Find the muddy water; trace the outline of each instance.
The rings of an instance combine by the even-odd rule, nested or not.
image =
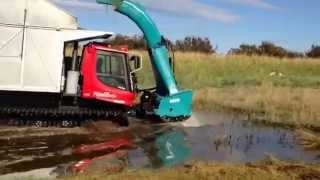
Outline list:
[[[261,125],[247,121],[239,121],[239,117],[222,114],[216,114],[212,115],[204,114],[196,114],[194,118],[200,125],[196,128],[182,128],[188,138],[187,142],[189,143],[192,149],[191,159],[200,160],[209,160],[238,163],[252,162],[265,159],[266,157],[271,155],[281,160],[313,162],[317,162],[320,160],[318,156],[320,152],[307,152],[300,146],[295,133],[291,130],[277,127],[273,127]]]
[[[191,119],[183,123],[157,125],[133,120],[131,128],[122,128],[112,132],[104,131],[97,131],[89,133],[65,134],[56,135],[52,134],[37,136],[28,136],[27,131],[25,136],[16,138],[13,134],[12,138],[7,134],[2,134],[0,138],[0,174],[6,176],[0,176],[0,180],[6,177],[29,175],[33,172],[38,176],[40,171],[46,177],[51,177],[67,173],[68,167],[74,163],[84,159],[99,157],[110,153],[110,150],[95,152],[79,155],[75,155],[73,150],[82,145],[94,144],[110,141],[121,138],[125,138],[133,145],[128,148],[122,148],[128,152],[127,159],[129,166],[137,168],[144,167],[151,167],[153,168],[178,165],[192,160],[207,161],[217,161],[235,163],[253,162],[262,160],[271,155],[282,160],[287,160],[311,162],[320,162],[320,152],[305,151],[298,143],[294,132],[288,129],[253,124],[247,121],[241,121],[242,117],[218,113],[196,113]]]

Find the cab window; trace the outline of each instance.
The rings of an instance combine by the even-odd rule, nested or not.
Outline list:
[[[96,68],[98,79],[103,83],[108,86],[111,86],[120,89],[124,90],[128,89],[127,86],[126,80],[125,61],[125,57],[123,54],[113,53],[102,52],[98,52],[97,57],[97,64]]]

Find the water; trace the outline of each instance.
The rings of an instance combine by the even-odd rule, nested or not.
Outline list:
[[[121,138],[125,138],[130,142],[131,146],[123,149],[127,152],[126,158],[130,167],[140,168],[145,167],[156,168],[166,166],[176,166],[193,160],[204,161],[213,161],[233,163],[239,163],[254,162],[262,160],[271,155],[281,160],[311,162],[319,162],[320,152],[314,151],[306,151],[300,146],[295,134],[292,130],[276,127],[272,127],[255,124],[245,121],[241,121],[242,117],[219,113],[196,113],[194,117],[183,123],[156,125],[158,124],[148,124],[140,122],[134,122],[131,127],[110,133],[103,132],[88,134],[55,135],[35,137],[16,138],[10,139],[0,138],[0,174],[9,174],[23,172],[36,172],[44,169],[57,174],[65,173],[70,165],[83,159],[91,159],[109,154],[111,150],[79,155],[75,155],[73,150],[78,147],[85,144],[94,144],[111,141]],[[57,171],[56,167],[63,167],[61,172]],[[42,173],[47,175],[51,173]]]

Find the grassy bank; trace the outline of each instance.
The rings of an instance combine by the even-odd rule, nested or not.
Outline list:
[[[204,88],[195,91],[194,100],[194,109],[197,111],[231,111],[246,114],[251,120],[262,121],[265,123],[275,124],[293,127],[305,127],[311,129],[319,129],[320,125],[320,90],[316,89],[306,88],[275,87],[271,85],[262,85],[264,86],[248,87],[233,87],[220,89],[216,88]]]
[[[252,119],[293,126],[302,126],[312,128],[320,128],[320,59],[280,59],[268,57],[228,56],[211,55],[196,53],[183,53],[179,52],[175,54],[176,64],[176,77],[181,87],[195,89],[194,104],[194,109],[198,111],[234,111],[248,114]],[[140,51],[144,59],[144,70],[139,73],[139,80],[143,87],[149,87],[154,85],[154,80],[147,54]]]
[[[186,180],[203,179],[224,179],[228,180],[239,179],[261,179],[259,180],[280,179],[284,180],[287,179],[316,179],[320,178],[320,170],[319,166],[315,165],[310,165],[290,163],[290,164],[283,162],[274,160],[267,161],[255,164],[237,165],[233,165],[218,163],[212,163],[208,164],[202,163],[196,163],[188,165],[181,167],[169,169],[151,170],[125,171],[121,173],[112,175],[108,174],[100,174],[79,176],[66,178],[68,180],[78,179],[82,180],[105,179],[113,180],[119,179],[142,180],[182,179]]]

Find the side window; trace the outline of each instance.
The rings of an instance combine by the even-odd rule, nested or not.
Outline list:
[[[123,76],[125,75],[124,70],[124,63],[122,59],[122,57],[118,56],[111,56],[111,63],[110,61],[112,69],[110,71],[112,75],[119,76]]]
[[[102,55],[99,54],[98,56],[97,65],[97,73],[106,74],[110,74],[110,56]]]
[[[98,54],[97,57],[97,68],[96,66],[97,71],[97,75],[99,80],[106,85],[114,87],[125,90],[127,89],[126,81],[125,76],[125,60],[123,55],[109,54]]]

